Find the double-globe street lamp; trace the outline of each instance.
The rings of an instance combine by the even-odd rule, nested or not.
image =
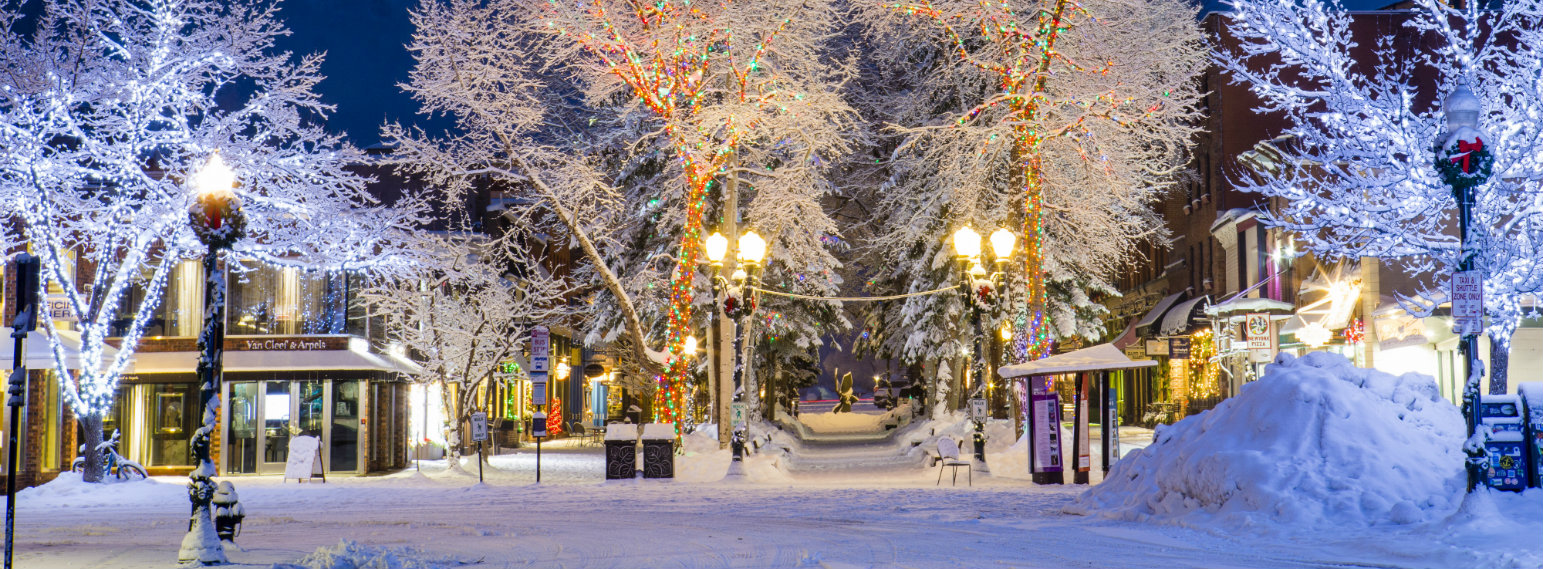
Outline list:
[[[972,397],[983,393],[987,381],[983,376],[981,313],[985,302],[992,298],[1004,277],[1006,265],[1011,258],[1017,239],[1016,235],[1004,228],[1000,228],[991,234],[990,241],[995,271],[988,273],[982,264],[982,240],[980,234],[966,224],[952,235],[956,259],[959,269],[960,286],[971,315],[972,339],[973,348],[971,373],[975,384],[975,392]],[[974,445],[974,468],[978,471],[989,471],[985,461],[984,416],[972,409],[975,424]]]
[[[216,152],[192,180],[197,199],[188,211],[192,229],[206,248],[202,261],[205,276],[203,328],[198,338],[200,357],[197,366],[202,413],[202,426],[194,433],[191,443],[196,466],[190,474],[189,494],[192,505],[189,529],[179,550],[179,562],[209,565],[228,563],[211,516],[211,504],[216,488],[213,478],[217,471],[211,457],[212,435],[216,427],[219,407],[218,393],[223,371],[222,358],[225,333],[226,285],[224,272],[219,265],[221,252],[228,250],[245,234],[245,220],[241,210],[241,200],[234,193],[235,175]]]
[[[734,405],[731,445],[733,458],[730,475],[742,473],[746,428],[745,421],[749,411],[744,408],[746,388],[744,382],[745,366],[749,365],[747,330],[750,315],[757,304],[754,289],[759,286],[759,278],[766,251],[766,241],[752,230],[739,237],[737,252],[738,266],[731,276],[733,283],[741,292],[737,295],[725,294],[731,290],[728,282],[721,275],[728,247],[728,239],[716,231],[705,240],[704,244],[711,269],[711,279],[715,302],[723,302],[725,315],[735,320],[735,360],[733,370],[734,391],[733,396]]]

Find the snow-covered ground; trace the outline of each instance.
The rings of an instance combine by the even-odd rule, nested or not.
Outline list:
[[[957,568],[964,567],[1214,567],[1247,568],[1314,567],[1540,567],[1543,557],[1543,492],[1492,498],[1476,505],[1526,513],[1515,524],[1482,512],[1416,523],[1296,527],[1287,532],[1209,525],[1184,517],[1179,522],[1090,512],[1081,486],[1035,487],[1014,471],[1015,445],[996,440],[987,450],[994,475],[975,474],[974,486],[936,484],[938,472],[916,451],[965,427],[959,423],[923,421],[858,441],[847,427],[872,417],[826,417],[811,422],[840,435],[823,441],[817,430],[805,441],[777,431],[763,453],[749,458],[746,480],[722,481],[728,458],[708,441],[687,440],[688,454],[677,459],[683,479],[603,482],[600,450],[563,441],[545,446],[542,483],[535,485],[533,448],[492,457],[478,485],[475,462],[467,461],[462,472],[448,471],[443,461],[423,462],[422,469],[375,477],[335,478],[325,484],[284,483],[273,477],[233,478],[249,517],[230,559],[242,566],[321,569],[422,569],[444,567],[686,568],[705,567]],[[145,482],[90,486],[67,478],[23,493],[19,501],[17,568],[172,567],[188,509],[183,479],[157,478]]]

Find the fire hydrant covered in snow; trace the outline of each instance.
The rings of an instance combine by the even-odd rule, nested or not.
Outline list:
[[[244,517],[244,508],[239,502],[239,498],[230,481],[223,481],[218,484],[217,489],[212,499],[212,503],[215,508],[214,521],[217,534],[222,541],[232,541],[239,532],[240,525]]]

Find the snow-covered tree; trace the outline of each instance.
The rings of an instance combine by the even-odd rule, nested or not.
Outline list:
[[[440,383],[443,400],[445,437],[450,468],[460,470],[461,426],[478,410],[473,404],[478,387],[491,379],[501,363],[522,352],[528,341],[530,328],[538,324],[559,322],[569,315],[566,298],[570,291],[561,280],[547,276],[542,271],[530,270],[524,278],[504,272],[515,266],[533,266],[537,263],[507,242],[462,235],[435,240],[447,261],[421,278],[401,279],[364,290],[361,294],[372,315],[382,318],[391,337],[411,353],[420,366],[408,375],[421,384]]]
[[[861,107],[879,118],[898,125],[886,143],[888,178],[873,207],[886,228],[875,241],[879,285],[891,278],[887,292],[919,292],[954,282],[948,234],[967,224],[986,234],[999,226],[1016,229],[1023,258],[1020,300],[1013,300],[1019,358],[1047,356],[1052,338],[1098,334],[1091,293],[1113,291],[1106,278],[1134,255],[1133,244],[1163,230],[1151,206],[1169,190],[1184,167],[1197,122],[1198,76],[1206,63],[1205,44],[1190,4],[1176,0],[1024,0],[1018,1],[924,0],[866,4],[876,65],[864,81],[869,93]],[[895,351],[909,361],[956,358],[956,327],[964,311],[961,295],[908,298],[887,321],[910,332],[890,336]]]
[[[1543,84],[1535,80],[1543,61],[1543,3],[1528,1],[1492,4],[1416,0],[1410,10],[1378,15],[1377,25],[1357,25],[1358,16],[1326,2],[1249,0],[1236,2],[1225,30],[1238,44],[1216,56],[1217,63],[1262,100],[1259,112],[1280,114],[1291,121],[1289,144],[1280,145],[1283,167],[1238,180],[1244,189],[1280,199],[1268,221],[1297,234],[1299,244],[1325,258],[1377,257],[1414,275],[1433,275],[1442,283],[1405,302],[1405,307],[1422,316],[1449,299],[1445,278],[1468,254],[1484,279],[1485,309],[1492,356],[1491,389],[1503,393],[1510,337],[1523,316],[1521,297],[1543,288],[1543,273],[1537,261],[1543,250],[1540,146],[1543,137],[1537,118],[1543,111]],[[1462,168],[1464,159],[1493,172],[1487,183],[1476,186],[1472,245],[1465,252],[1457,230],[1457,203],[1439,168]],[[1483,111],[1478,117],[1481,133],[1450,133],[1444,121],[1442,102],[1463,84],[1469,85]]]
[[[24,227],[20,238],[45,261],[43,286],[58,285],[81,336],[80,370],[69,369],[62,346],[53,345],[58,372],[73,379],[62,382],[64,398],[85,427],[88,479],[100,478],[95,447],[122,373],[131,360],[172,268],[183,259],[202,257],[206,250],[191,228],[192,179],[216,154],[233,169],[245,217],[245,236],[226,257],[307,269],[392,270],[412,261],[402,246],[412,237],[402,230],[420,223],[420,210],[407,201],[395,208],[378,204],[364,191],[363,180],[345,168],[357,155],[317,124],[331,109],[313,93],[321,58],[274,52],[273,39],[286,33],[272,5],[201,0],[89,0],[46,2],[40,18],[28,18],[13,3],[0,12],[0,25],[7,27],[0,49],[0,208]],[[224,560],[217,542],[190,537],[182,553],[206,561]],[[109,358],[105,349],[109,335],[122,336],[117,354]],[[199,433],[207,436],[216,398]],[[127,316],[128,326],[115,334],[112,323]],[[194,470],[213,475],[212,464]],[[51,334],[56,323],[44,320]]]
[[[589,261],[588,267],[605,288],[592,341],[614,342],[633,348],[632,361],[664,364],[651,371],[664,378],[656,402],[660,421],[675,421],[673,411],[682,403],[685,360],[673,357],[693,325],[696,290],[708,284],[697,276],[703,230],[726,186],[738,187],[747,206],[734,217],[768,236],[771,262],[802,282],[827,281],[827,269],[839,265],[820,245],[835,229],[818,205],[831,186],[820,179],[833,154],[843,153],[854,116],[839,97],[840,67],[823,61],[818,49],[831,20],[827,3],[733,2],[718,4],[590,2],[574,4],[525,0],[424,2],[413,14],[418,31],[411,48],[419,62],[405,88],[422,102],[426,112],[445,112],[458,120],[457,133],[438,138],[389,126],[386,137],[398,146],[393,158],[447,187],[489,181],[524,200],[508,200],[506,213],[518,226],[547,227],[554,216]],[[656,333],[665,336],[665,354],[648,350]]]
[[[499,239],[515,242],[548,230],[577,245],[589,261],[588,269],[613,296],[633,353],[630,361],[661,374],[664,370],[650,353],[645,315],[635,307],[628,283],[637,273],[613,269],[611,253],[620,247],[615,228],[624,223],[623,197],[606,182],[586,149],[591,143],[582,136],[584,125],[575,117],[567,98],[574,90],[564,85],[561,77],[543,73],[538,36],[524,19],[540,12],[529,0],[475,1],[470,0],[424,1],[411,14],[416,30],[409,48],[417,62],[402,87],[422,105],[422,113],[442,113],[456,120],[453,133],[428,133],[394,124],[385,126],[382,138],[396,147],[387,161],[443,190],[446,202],[457,203],[480,185],[496,188],[510,196],[504,211],[512,231]]]
[[[592,107],[622,104],[646,116],[647,134],[632,145],[671,167],[658,172],[683,191],[663,202],[659,220],[674,241],[662,256],[674,260],[669,272],[666,349],[670,368],[654,401],[657,420],[676,422],[688,361],[677,356],[694,323],[696,289],[705,288],[697,278],[714,179],[738,192],[738,176],[759,178],[745,182],[767,196],[750,202],[745,220],[771,237],[773,261],[780,245],[790,249],[781,255],[796,261],[790,270],[807,276],[835,264],[819,244],[834,228],[819,205],[819,197],[830,187],[820,180],[830,152],[841,152],[855,115],[839,96],[832,72],[820,54],[835,18],[831,1],[774,0],[697,3],[671,0],[651,3],[599,0],[577,3],[546,2],[539,26],[551,34],[549,60],[575,75]]]

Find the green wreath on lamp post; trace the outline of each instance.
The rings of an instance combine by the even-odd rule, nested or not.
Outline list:
[[[1485,136],[1477,130],[1470,127],[1462,127],[1444,142],[1435,148],[1435,168],[1446,183],[1452,187],[1455,198],[1462,200],[1466,193],[1487,181],[1492,174],[1495,157],[1485,143]]]

